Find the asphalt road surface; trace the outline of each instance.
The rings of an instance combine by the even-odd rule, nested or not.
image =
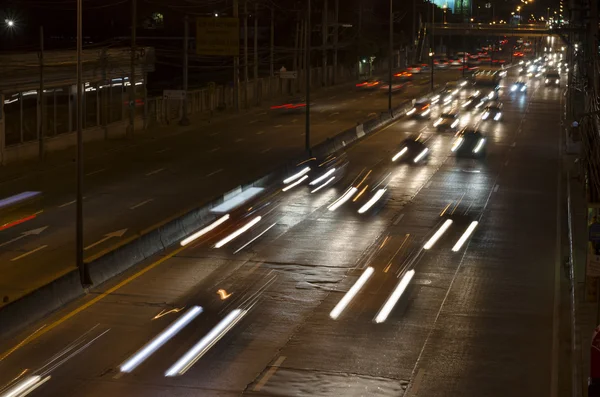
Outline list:
[[[258,224],[221,248],[216,248],[229,234],[251,222],[259,213],[233,217],[193,243],[146,262],[14,337],[0,342],[0,385],[18,377],[21,382],[41,383],[31,396],[226,396],[253,395],[276,396],[557,396],[557,295],[560,235],[558,216],[560,124],[562,88],[545,88],[542,82],[532,81],[526,94],[509,93],[506,87],[514,77],[509,75],[499,96],[505,105],[501,122],[484,122],[480,128],[487,134],[487,157],[480,160],[456,159],[451,152],[455,134],[437,132],[432,125],[439,107],[431,120],[402,119],[348,150],[349,164],[342,181],[313,194],[306,184],[273,195]],[[332,204],[370,170],[374,180],[389,174],[386,196],[363,215],[357,212],[371,196],[366,193],[355,202],[350,200],[332,211]],[[430,150],[429,160],[413,164],[391,163],[401,141],[414,134],[422,134]],[[159,334],[168,341],[135,367],[128,359]],[[380,315],[407,273],[415,274],[386,316]],[[472,234],[456,251],[452,251],[473,221],[478,221]],[[172,324],[180,324],[185,318],[190,320],[177,332],[161,333]],[[481,115],[475,112],[462,123],[470,123]],[[223,336],[215,343],[209,336]]]
[[[245,115],[200,126],[192,132],[170,135],[125,146],[120,150],[86,160],[84,189],[84,256],[89,258],[115,246],[122,240],[133,237],[165,220],[206,203],[241,184],[257,179],[291,158],[298,158],[304,151],[304,113],[301,109],[295,112],[253,111]],[[75,267],[75,174],[74,163],[38,172],[0,183],[0,197],[4,198],[26,191],[39,191],[44,193],[44,212],[34,219],[0,232],[0,297],[7,297],[9,302],[53,280]],[[312,113],[312,143],[316,144],[387,108],[387,96],[379,90],[359,91],[348,85],[323,91],[315,98]],[[394,95],[395,105],[429,90],[418,76],[414,86]],[[435,79],[439,83],[460,77],[460,71],[440,71]]]

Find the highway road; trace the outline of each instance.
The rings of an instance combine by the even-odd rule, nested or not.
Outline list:
[[[313,194],[306,184],[273,195],[258,224],[223,246],[225,237],[256,219],[257,212],[242,218],[236,215],[192,243],[148,261],[15,336],[0,342],[0,385],[15,379],[40,385],[31,396],[232,396],[237,395],[292,396],[521,396],[558,395],[558,296],[560,221],[559,209],[561,88],[546,88],[541,81],[532,81],[527,94],[510,93],[505,87],[515,78],[509,75],[499,95],[505,106],[502,122],[484,122],[479,127],[487,135],[487,157],[481,160],[459,159],[452,155],[453,134],[436,132],[430,120],[423,121],[404,118],[349,149],[346,173],[340,182]],[[370,196],[334,206],[369,169],[374,177],[390,173],[384,198],[364,214],[357,213]],[[431,151],[428,160],[413,164],[397,164],[390,161],[405,138],[420,133]],[[157,347],[153,355],[138,356],[144,345]],[[461,238],[474,221],[478,221],[469,238]],[[167,342],[159,348],[153,337]],[[407,273],[413,276],[402,290]],[[223,337],[213,345],[215,335]]]
[[[99,254],[171,217],[204,204],[239,185],[256,179],[288,160],[300,156],[304,149],[304,112],[250,111],[244,115],[203,125],[188,133],[172,134],[126,146],[119,150],[86,160],[84,202],[84,242],[86,259]],[[32,173],[0,183],[0,197],[4,198],[26,191],[41,191],[44,195],[44,212],[35,219],[0,232],[0,307],[68,272],[74,267],[75,233],[75,169],[72,163],[46,170],[42,173]],[[315,97],[312,115],[312,145],[366,120],[371,114],[387,110],[387,96],[379,91],[358,91],[349,85],[323,90]],[[394,95],[394,104],[427,91],[429,85],[421,83],[422,77],[416,77],[414,86]],[[460,71],[439,71],[435,81],[440,83],[460,77]]]

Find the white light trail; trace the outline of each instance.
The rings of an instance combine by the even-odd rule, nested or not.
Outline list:
[[[434,123],[433,126],[436,127],[440,124],[441,124],[443,120],[442,118],[438,118]]]
[[[282,182],[285,184],[287,184],[303,176],[311,170],[311,168],[310,167],[306,167],[297,173],[289,177]]]
[[[478,143],[474,149],[473,148],[473,153],[478,153],[481,149],[482,148],[484,143],[485,143],[485,139],[483,138],[479,140]]]
[[[463,137],[458,137],[460,138],[456,139],[451,149],[452,152],[455,152],[461,145],[464,139]]]
[[[430,109],[425,110],[422,114],[424,116],[428,115],[430,113]]]
[[[380,200],[387,190],[388,189],[379,189],[368,202],[363,205],[358,211],[358,213],[362,214],[368,211],[376,202]]]
[[[215,248],[220,248],[222,247],[236,238],[248,230],[259,222],[263,218],[260,216],[258,216],[244,226],[228,236],[220,241],[215,245]]]
[[[416,108],[413,108],[407,112],[406,115],[411,115],[416,112]]]
[[[446,231],[451,225],[453,221],[449,219],[444,222],[444,223],[427,242],[424,246],[423,248],[427,250],[433,247],[433,246]]]
[[[289,185],[282,189],[283,192],[286,192],[291,189],[305,181],[308,177],[309,176],[305,175],[292,184]]]
[[[202,236],[211,231],[226,221],[231,217],[228,213],[211,224],[181,241],[179,245],[184,246],[197,239]]]
[[[405,273],[403,277],[385,303],[377,315],[375,319],[375,323],[381,323],[385,322],[387,318],[395,306],[415,274],[415,270],[412,269]]]
[[[451,128],[455,128],[460,122],[460,119],[455,120],[451,125]]]
[[[48,376],[42,379],[42,377],[38,375],[34,375],[36,376],[31,376],[24,379],[8,390],[0,395],[0,397],[23,397],[28,395],[43,384],[47,382],[52,377]]]
[[[234,250],[234,254],[236,254],[252,243],[266,233],[278,223],[274,223],[268,227],[258,235],[249,241],[241,247],[235,251]]]
[[[497,113],[494,117],[495,122],[496,121],[500,120],[500,119],[502,115],[502,113],[501,112]]]
[[[317,184],[326,179],[330,176],[335,172],[335,168],[333,168],[331,169],[321,176],[310,182],[309,185],[312,186]]]
[[[338,303],[330,313],[330,317],[335,320],[336,320],[343,311],[368,280],[374,272],[374,267],[368,267],[350,289]]]
[[[470,236],[478,225],[478,221],[473,221],[466,230],[453,247],[451,251],[455,252],[459,251],[466,241]]]
[[[231,312],[220,322],[204,337],[166,371],[165,376],[170,377],[182,375],[188,370],[238,322],[240,321],[247,312],[246,310],[236,309]]]
[[[334,211],[349,200],[357,191],[358,189],[355,187],[353,187],[348,190],[337,200],[329,206],[328,210],[330,211]]]
[[[415,156],[414,163],[416,163],[422,159],[427,153],[429,150],[430,149],[426,148],[416,157]]]
[[[394,162],[400,158],[401,156],[405,154],[408,149],[407,147],[404,147],[401,151],[396,154],[392,159],[392,162]]]
[[[332,182],[336,177],[334,176],[332,177],[321,185],[316,188],[310,192],[312,193],[310,194],[317,192]]]
[[[121,372],[130,373],[174,336],[194,319],[202,313],[203,309],[197,305],[188,310],[185,314],[180,317],[128,359],[119,367]]]

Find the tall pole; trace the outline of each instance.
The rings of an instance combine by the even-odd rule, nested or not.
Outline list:
[[[389,68],[388,81],[389,85],[388,90],[388,109],[391,113],[392,109],[392,80],[393,58],[393,1],[391,0],[389,2],[389,59],[388,64]]]
[[[188,75],[189,53],[189,17],[186,15],[184,18],[184,29],[183,52],[183,89],[184,93],[182,109],[182,117],[179,124],[185,126],[190,124],[188,117]]]
[[[307,0],[307,14],[305,34],[306,36],[305,55],[306,72],[306,106],[305,137],[305,148],[308,154],[311,155],[310,134],[310,91],[311,81],[310,77],[311,63],[310,59],[311,37],[311,0]]]
[[[416,6],[417,8],[416,0],[413,0],[412,13],[412,37],[411,48],[415,47],[416,41],[416,33],[417,29],[416,24]]]
[[[258,3],[255,2],[254,13],[254,49],[253,47],[254,53],[254,66],[253,70],[254,90],[255,103],[257,104],[260,103],[258,93]]]
[[[328,0],[324,0],[323,4],[324,4],[323,12],[322,17],[322,61],[321,65],[322,67],[321,74],[321,78],[322,86],[327,86],[327,52],[328,30],[328,21],[327,17],[328,5]]]
[[[136,46],[137,11],[137,0],[131,0],[131,45],[130,68],[130,76],[129,81],[130,85],[129,96],[129,137],[132,138],[134,134],[135,122],[135,108],[136,104],[135,91],[135,68]]]
[[[334,28],[333,49],[333,84],[337,83],[338,56],[339,24],[339,0],[335,0],[335,24]]]
[[[301,37],[301,29],[299,13],[297,14],[296,25],[295,47],[293,61],[293,66],[294,70],[299,71],[300,67],[299,65],[300,63],[298,58],[299,54],[299,50]],[[299,81],[297,78],[293,83],[292,91],[297,91],[299,86]],[[298,77],[301,74],[298,72]]]
[[[80,280],[82,286],[90,285],[91,281],[88,270],[83,257],[83,167],[83,150],[82,127],[83,116],[82,99],[82,0],[77,0],[77,108],[77,162],[76,221],[76,264],[79,270]]]
[[[272,5],[271,10],[271,18],[270,39],[270,76],[273,77],[274,75],[274,15],[274,8]],[[294,53],[294,57],[296,57],[296,53]],[[296,37],[297,37],[297,33],[296,32]],[[297,42],[297,38],[296,39]]]
[[[357,77],[356,75],[357,80],[360,80],[360,69],[361,61],[360,56],[362,36],[362,0],[359,0],[358,28],[357,43]]]
[[[430,60],[431,76],[430,87],[433,92],[434,86],[434,59],[435,49],[434,32],[435,10],[435,6],[433,2],[431,4],[432,19],[431,17],[431,43],[432,47],[430,51]]]
[[[40,26],[39,32],[40,38],[40,51],[39,58],[40,66],[40,84],[38,96],[39,117],[38,124],[39,158],[41,162],[44,158],[44,136],[46,124],[45,121],[45,107],[44,84],[44,35],[43,26]]]
[[[244,3],[244,107],[248,107],[248,91],[247,93],[249,76],[248,67],[248,60],[249,62],[248,53],[248,0],[245,0]]]
[[[238,51],[238,55],[234,56],[233,75],[233,105],[236,112],[239,112],[239,63],[240,65],[239,58],[239,49]],[[238,0],[233,0],[233,18],[239,18],[239,5]],[[237,44],[239,45],[239,39]]]

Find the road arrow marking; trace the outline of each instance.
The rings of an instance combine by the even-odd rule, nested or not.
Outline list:
[[[21,235],[13,239],[0,244],[0,247],[10,244],[30,235],[38,235],[48,228],[48,226],[45,226],[40,228],[34,229],[21,233]]]
[[[12,259],[10,260],[12,261],[16,261],[25,257],[38,251],[43,249],[47,247],[47,245],[43,245],[41,246],[36,248],[23,254]]]
[[[127,231],[129,229],[123,229],[107,234],[106,233],[105,237],[90,245],[84,248],[84,250],[87,250],[92,248],[114,237],[118,237],[119,238],[123,236]]]

